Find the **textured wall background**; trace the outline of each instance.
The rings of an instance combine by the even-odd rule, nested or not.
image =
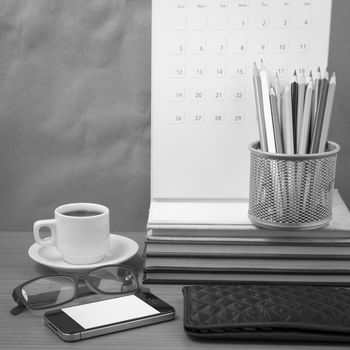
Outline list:
[[[147,220],[149,201],[151,58],[151,0],[0,0],[0,229],[17,230],[31,230],[34,220],[52,217],[53,209],[63,203],[79,201],[99,202],[111,208],[111,227],[113,231],[144,231]],[[350,187],[348,183],[350,142],[350,120],[349,116],[350,86],[349,56],[350,52],[350,0],[334,0],[329,65],[329,70],[337,72],[338,86],[331,135],[331,139],[341,144],[342,150],[338,163],[337,186],[346,202],[350,206]]]
[[[145,229],[149,201],[150,115],[150,58],[151,1],[118,0],[9,0],[0,2],[0,228],[5,229],[31,229],[33,221],[40,218],[51,218],[55,207],[66,202],[87,201],[103,203],[111,208],[112,229],[132,231]]]

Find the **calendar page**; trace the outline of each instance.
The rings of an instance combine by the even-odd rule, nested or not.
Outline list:
[[[307,76],[311,70],[315,73],[319,65],[323,71],[327,65],[331,11],[331,0],[153,0],[152,7],[152,100],[151,189],[152,200],[179,201],[226,202],[247,201],[249,186],[249,144],[258,139],[258,130],[252,78],[253,63],[263,61],[272,78],[277,72],[282,86],[291,79],[294,70]]]

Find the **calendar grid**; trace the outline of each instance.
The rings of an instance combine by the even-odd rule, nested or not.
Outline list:
[[[282,84],[289,80],[294,71],[307,74],[309,70],[327,66],[331,4],[330,0],[153,0],[152,16],[152,150],[151,173],[152,198],[217,199],[245,200],[248,196],[249,155],[247,146],[258,138],[257,122],[252,79],[253,62],[263,59],[271,76],[277,73]]]

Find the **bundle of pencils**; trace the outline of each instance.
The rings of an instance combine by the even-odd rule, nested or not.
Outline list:
[[[258,70],[257,63],[254,63],[253,74],[253,79],[256,107],[258,119],[259,133],[261,150],[269,153],[294,154],[321,153],[326,150],[329,129],[336,85],[336,77],[334,72],[330,79],[326,69],[322,77],[320,68],[318,68],[316,77],[314,80],[311,70],[307,82],[304,75],[299,76],[294,72],[292,83],[287,83],[282,92],[278,75],[276,74],[273,85],[269,83],[268,74],[261,60],[261,65]]]

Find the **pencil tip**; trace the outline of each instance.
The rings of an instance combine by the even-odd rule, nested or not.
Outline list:
[[[320,65],[317,70],[319,72],[321,72]]]
[[[266,70],[263,59],[261,59],[260,62],[260,69],[261,71]]]
[[[330,82],[336,82],[336,75],[334,71],[333,73],[330,80],[332,81]]]
[[[293,75],[297,75],[296,71],[295,69]]]

